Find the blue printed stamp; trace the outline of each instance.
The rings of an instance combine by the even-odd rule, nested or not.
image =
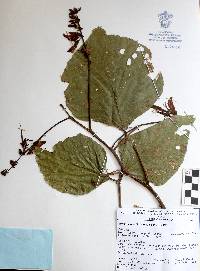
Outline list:
[[[158,16],[161,27],[162,28],[169,28],[170,25],[172,21],[170,19],[174,18],[172,17],[174,16],[166,11],[163,12],[158,15]]]

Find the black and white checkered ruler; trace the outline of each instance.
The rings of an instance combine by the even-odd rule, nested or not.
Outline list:
[[[182,203],[183,205],[192,206],[200,206],[200,169],[184,169],[183,172],[183,177],[182,196]]]

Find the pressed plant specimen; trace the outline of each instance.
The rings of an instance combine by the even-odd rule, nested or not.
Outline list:
[[[24,156],[34,154],[37,162],[46,182],[52,187],[60,192],[80,195],[88,193],[109,180],[116,182],[118,193],[119,207],[121,207],[121,186],[124,175],[138,183],[150,192],[156,199],[159,207],[166,208],[163,202],[150,183],[161,185],[167,182],[178,169],[183,161],[187,148],[189,136],[189,131],[182,135],[177,134],[179,127],[186,125],[193,125],[194,117],[190,115],[180,116],[177,112],[171,96],[163,107],[155,104],[163,92],[164,81],[161,73],[154,75],[154,68],[151,62],[151,52],[147,47],[130,38],[107,34],[105,30],[100,27],[94,29],[88,39],[85,40],[78,15],[80,8],[69,9],[69,22],[68,27],[72,30],[62,35],[72,44],[68,50],[72,55],[61,77],[62,81],[68,84],[65,93],[66,106],[61,104],[60,106],[66,116],[47,130],[35,141],[25,138],[21,129],[21,139],[18,159],[10,159],[10,167],[1,171],[2,175],[6,176],[10,170],[16,167],[20,159]],[[88,137],[82,134],[67,138],[55,144],[52,152],[44,149],[44,136],[64,121],[68,126],[72,122],[88,133]],[[93,121],[111,126],[121,131],[121,136],[112,140],[114,144],[110,145],[102,139],[101,135],[96,133],[93,128]],[[152,121],[133,126],[134,120],[147,111],[152,109],[163,118],[159,121]],[[110,152],[118,166],[116,170],[110,172],[106,165],[107,159],[106,152]]]

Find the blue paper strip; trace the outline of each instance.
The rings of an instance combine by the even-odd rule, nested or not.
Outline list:
[[[36,229],[29,229],[7,228],[0,228],[0,269],[51,269],[52,263],[52,230]]]

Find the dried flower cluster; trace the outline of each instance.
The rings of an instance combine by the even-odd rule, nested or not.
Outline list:
[[[10,168],[2,170],[1,173],[1,175],[5,176],[9,173],[10,169],[15,168],[18,163],[18,162],[22,156],[27,155],[32,155],[36,147],[40,147],[46,143],[46,141],[42,141],[38,140],[34,142],[30,139],[24,137],[23,132],[25,130],[23,130],[20,125],[19,129],[20,131],[20,139],[21,137],[20,148],[18,150],[19,158],[16,160],[10,160]],[[33,142],[32,144],[30,143]]]
[[[171,97],[170,97],[167,102],[166,104],[165,102],[165,107],[166,109],[163,108],[159,106],[155,105],[152,106],[153,109],[158,113],[166,117],[170,117],[176,115],[177,115],[177,111],[176,110],[173,102],[173,98]]]
[[[82,28],[80,25],[80,20],[78,16],[78,12],[82,9],[80,8],[72,8],[74,9],[69,9],[69,22],[68,27],[73,28],[76,30],[72,32],[67,32],[67,30],[63,35],[66,39],[72,43],[72,45],[68,50],[68,52],[73,53],[77,47],[79,43],[80,40],[83,39]]]

